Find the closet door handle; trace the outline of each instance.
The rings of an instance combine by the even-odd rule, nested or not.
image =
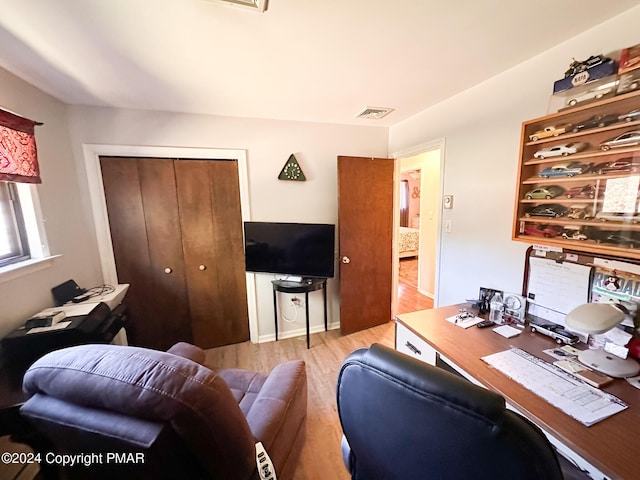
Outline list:
[[[170,274],[172,273],[172,269],[168,267],[167,266],[164,270],[165,275],[166,274]]]
[[[341,260],[343,264],[349,264],[351,261],[349,257],[347,256],[343,256]]]
[[[200,265],[198,266],[200,267],[198,267],[200,271],[202,271],[206,270],[207,266],[206,268],[206,265],[202,264]]]

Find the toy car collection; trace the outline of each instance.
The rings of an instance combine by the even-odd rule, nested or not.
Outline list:
[[[531,321],[530,324],[532,332],[537,332],[550,337],[560,344],[574,344],[579,341],[579,337],[557,324],[545,322],[535,322]]]
[[[553,218],[563,216],[567,213],[566,207],[556,204],[549,204],[547,205],[539,205],[527,211],[525,214],[526,217],[536,216],[545,217],[549,217]]]
[[[566,105],[570,106],[574,106],[582,102],[599,99],[610,93],[612,93],[618,81],[614,82],[611,82],[601,86],[588,90],[585,92],[576,94],[576,95],[571,97],[567,100]]]
[[[553,186],[542,187],[538,187],[531,190],[525,194],[525,199],[550,199],[561,195],[564,193],[564,189],[558,186],[552,185]]]
[[[590,219],[594,217],[592,209],[590,205],[578,204],[575,205],[571,205],[567,214],[567,218],[579,220],[582,219]]]
[[[575,142],[574,143],[564,144],[542,149],[534,153],[534,158],[542,159],[557,156],[565,156],[569,155],[574,154],[586,148],[586,143]]]
[[[603,164],[598,164],[592,169],[599,174],[604,174],[626,172],[630,172],[634,173],[640,171],[640,163],[632,162],[630,158],[627,158]]]
[[[599,186],[597,187],[588,183],[587,185],[573,187],[566,191],[564,195],[568,198],[579,197],[586,197],[590,199],[602,196],[605,190],[604,186]]]
[[[596,214],[595,219],[603,221],[618,221],[636,223],[640,222],[640,213],[636,212],[632,213],[620,212],[611,212],[601,211]]]
[[[567,124],[557,126],[549,126],[530,135],[529,137],[531,141],[536,141],[540,139],[559,135],[566,132],[571,130],[571,125]]]
[[[601,143],[600,148],[605,151],[611,148],[633,146],[640,144],[640,131],[635,130],[627,132],[607,141]]]
[[[538,236],[542,236],[548,238],[556,237],[560,233],[557,229],[549,226],[536,224],[526,224],[523,233],[527,235]]]
[[[561,235],[562,239],[578,240],[582,241],[583,240],[587,240],[589,237],[585,234],[578,230],[570,230],[566,229]]]
[[[538,176],[545,178],[565,176],[570,177],[584,173],[589,167],[589,165],[583,163],[577,162],[568,162],[554,165],[546,168],[542,170],[538,173]]]
[[[640,109],[634,109],[627,113],[619,116],[618,118],[621,122],[622,121],[628,122],[640,120]]]
[[[635,248],[640,247],[640,239],[634,236],[628,232],[613,232],[601,238],[596,239],[597,243],[604,242],[626,247],[631,248]]]
[[[602,128],[608,125],[615,123],[620,120],[618,114],[599,114],[593,116],[586,120],[573,125],[572,131],[576,133],[582,130],[593,128]]]

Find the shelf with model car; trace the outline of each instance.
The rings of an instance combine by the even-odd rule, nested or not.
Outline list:
[[[636,91],[569,109],[523,123],[519,173],[512,239],[526,242],[578,249],[590,252],[640,258],[640,213],[638,209],[640,197],[640,92]]]

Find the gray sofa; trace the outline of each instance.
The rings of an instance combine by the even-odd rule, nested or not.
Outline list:
[[[85,345],[59,350],[46,355],[34,363],[25,374],[23,387],[31,397],[21,408],[21,413],[34,427],[37,433],[30,444],[41,453],[72,454],[76,457],[49,457],[53,462],[42,463],[44,476],[63,478],[191,478],[260,479],[256,462],[256,443],[261,442],[272,461],[279,480],[293,479],[306,434],[307,387],[305,363],[299,360],[278,365],[268,375],[239,369],[213,369],[204,365],[205,355],[200,348],[181,342],[165,352],[140,348],[109,345]],[[55,458],[76,458],[76,466],[60,466]]]

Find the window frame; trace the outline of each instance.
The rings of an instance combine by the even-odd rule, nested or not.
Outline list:
[[[31,253],[29,237],[23,212],[22,199],[15,182],[1,181],[0,188],[6,188],[8,199],[6,209],[11,212],[13,217],[10,221],[11,223],[8,227],[9,234],[14,238],[15,248],[4,256],[0,256],[0,268],[17,263],[32,259]],[[3,195],[0,200],[4,202]],[[0,216],[0,223],[3,220]]]

